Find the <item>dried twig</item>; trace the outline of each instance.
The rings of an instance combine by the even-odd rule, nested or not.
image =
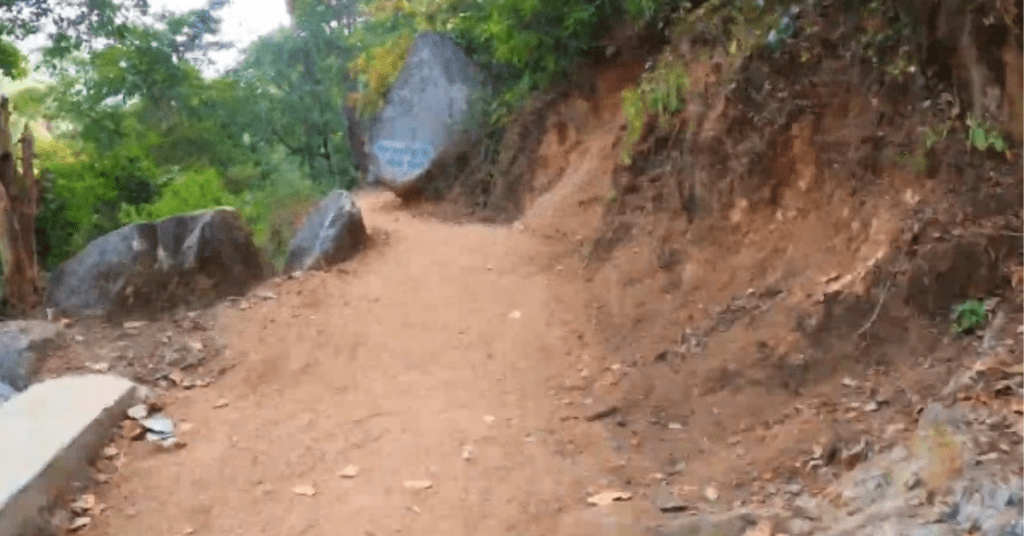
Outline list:
[[[863,335],[874,323],[876,321],[886,297],[892,280],[888,279],[882,289],[881,296],[877,305],[872,315],[867,322],[856,334],[858,336]]]

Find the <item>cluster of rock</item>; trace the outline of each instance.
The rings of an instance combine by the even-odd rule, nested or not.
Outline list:
[[[81,252],[58,267],[49,277],[44,304],[51,313],[64,316],[98,316],[117,318],[158,313],[180,306],[202,306],[227,297],[241,295],[274,274],[268,255],[254,244],[251,233],[235,210],[227,207],[174,216],[158,221],[131,224],[94,240]],[[321,201],[308,216],[291,242],[286,268],[288,272],[324,267],[349,259],[364,245],[367,232],[358,207],[349,192],[336,190]]]
[[[651,536],[960,536],[1024,536],[1024,483],[1014,469],[988,463],[986,455],[977,456],[977,432],[970,427],[971,418],[957,408],[933,403],[922,412],[911,445],[892,448],[861,463],[821,494],[812,495],[800,485],[786,504],[773,507],[751,507],[722,512],[708,512],[687,508],[681,513],[661,516],[636,514],[655,509],[650,507],[628,508],[628,503],[611,503],[586,511],[569,514],[562,519],[556,536],[610,536],[616,534]],[[667,509],[654,505],[664,513]]]

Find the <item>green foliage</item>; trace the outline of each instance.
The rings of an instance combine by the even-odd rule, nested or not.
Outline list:
[[[277,155],[278,166],[270,174],[272,178],[264,183],[258,188],[247,190],[236,196],[236,207],[252,230],[254,241],[267,250],[271,258],[278,267],[282,267],[286,257],[288,244],[296,229],[307,212],[329,189],[306,179],[300,165],[295,158],[289,157],[282,152]]]
[[[215,207],[235,205],[236,198],[228,192],[218,171],[210,168],[187,171],[174,178],[163,188],[159,197],[151,204],[123,204],[120,213],[120,220],[124,223],[159,220],[178,214],[182,214]]]
[[[28,63],[27,59],[15,45],[0,37],[0,75],[16,80],[23,78],[28,75]]]
[[[1006,152],[1008,148],[1007,143],[998,129],[986,121],[975,118],[968,118],[967,122],[968,130],[968,143],[977,150],[984,151],[990,148],[1000,152]]]
[[[352,71],[361,77],[360,83],[365,88],[356,94],[354,105],[361,116],[370,117],[379,111],[383,105],[385,97],[398,75],[405,61],[407,52],[413,41],[414,33],[410,30],[405,30],[386,43],[371,48],[363,53],[352,62],[351,67]]]
[[[67,259],[96,237],[119,228],[123,223],[119,215],[123,204],[145,204],[157,195],[157,170],[145,155],[120,153],[101,157],[85,153],[74,154],[50,144],[40,146],[38,161],[42,186],[42,197],[37,218],[39,253],[44,266],[51,268]]]
[[[652,115],[656,117],[660,126],[664,127],[670,119],[682,111],[685,103],[685,97],[689,87],[689,81],[684,62],[667,56],[665,62],[654,70],[644,74],[635,88],[630,88],[622,92],[622,107],[627,123],[627,130],[624,138],[622,159],[626,164],[631,161],[634,146],[642,134],[642,130]]]
[[[350,187],[355,183],[356,175],[351,163],[346,117],[343,111],[351,82],[346,67],[352,54],[341,35],[324,30],[324,25],[313,25],[311,29],[297,34],[285,31],[263,37],[251,46],[242,64],[229,75],[247,95],[247,109],[239,114],[251,118],[244,129],[253,146],[282,146],[290,156],[297,158],[313,182],[330,187]]]
[[[576,61],[589,50],[599,47],[603,32],[631,17],[637,22],[645,22],[678,6],[679,1],[625,0],[542,2],[538,0],[398,0],[374,0],[367,7],[368,22],[355,35],[354,42],[365,51],[351,66],[353,74],[360,84],[358,101],[361,113],[369,115],[377,111],[401,66],[412,37],[420,31],[437,31],[452,36],[467,54],[497,79],[501,95],[490,102],[489,116],[496,125],[507,121],[513,108],[523,102],[531,92],[547,87],[566,76]]]
[[[986,324],[988,317],[988,313],[985,303],[979,300],[973,299],[964,302],[956,307],[953,312],[954,322],[952,328],[953,332],[962,334],[977,330]]]
[[[743,58],[756,47],[762,46],[771,32],[775,29],[777,39],[775,47],[781,46],[782,41],[794,31],[791,26],[784,24],[780,16],[771,7],[755,0],[728,1],[724,0],[708,0],[695,9],[680,13],[670,28],[670,32],[674,40],[699,37],[725,49],[733,58]]]

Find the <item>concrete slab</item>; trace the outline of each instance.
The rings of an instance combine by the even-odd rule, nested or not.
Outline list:
[[[131,381],[111,375],[85,375],[64,377],[35,384],[0,407],[0,536],[22,536],[48,531],[50,507],[76,482],[85,482],[89,475],[89,466],[106,443],[129,407],[137,402],[139,392]]]

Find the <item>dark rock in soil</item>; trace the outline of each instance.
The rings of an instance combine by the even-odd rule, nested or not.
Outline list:
[[[340,263],[353,257],[366,243],[367,231],[358,206],[349,192],[342,190],[335,190],[320,202],[307,216],[301,227],[291,241],[285,268],[286,273],[326,267]]]
[[[4,400],[4,386],[8,387],[16,391],[22,391],[29,386],[42,364],[41,359],[44,354],[55,347],[62,329],[54,323],[42,321],[17,320],[0,323],[0,401]]]
[[[131,224],[94,240],[80,253],[57,268],[50,276],[45,299],[46,307],[61,315],[122,317],[159,312],[183,305],[194,306],[206,305],[224,297],[242,295],[256,284],[271,276],[273,269],[266,255],[255,246],[250,233],[236,211],[228,207],[174,216],[159,221]]]

